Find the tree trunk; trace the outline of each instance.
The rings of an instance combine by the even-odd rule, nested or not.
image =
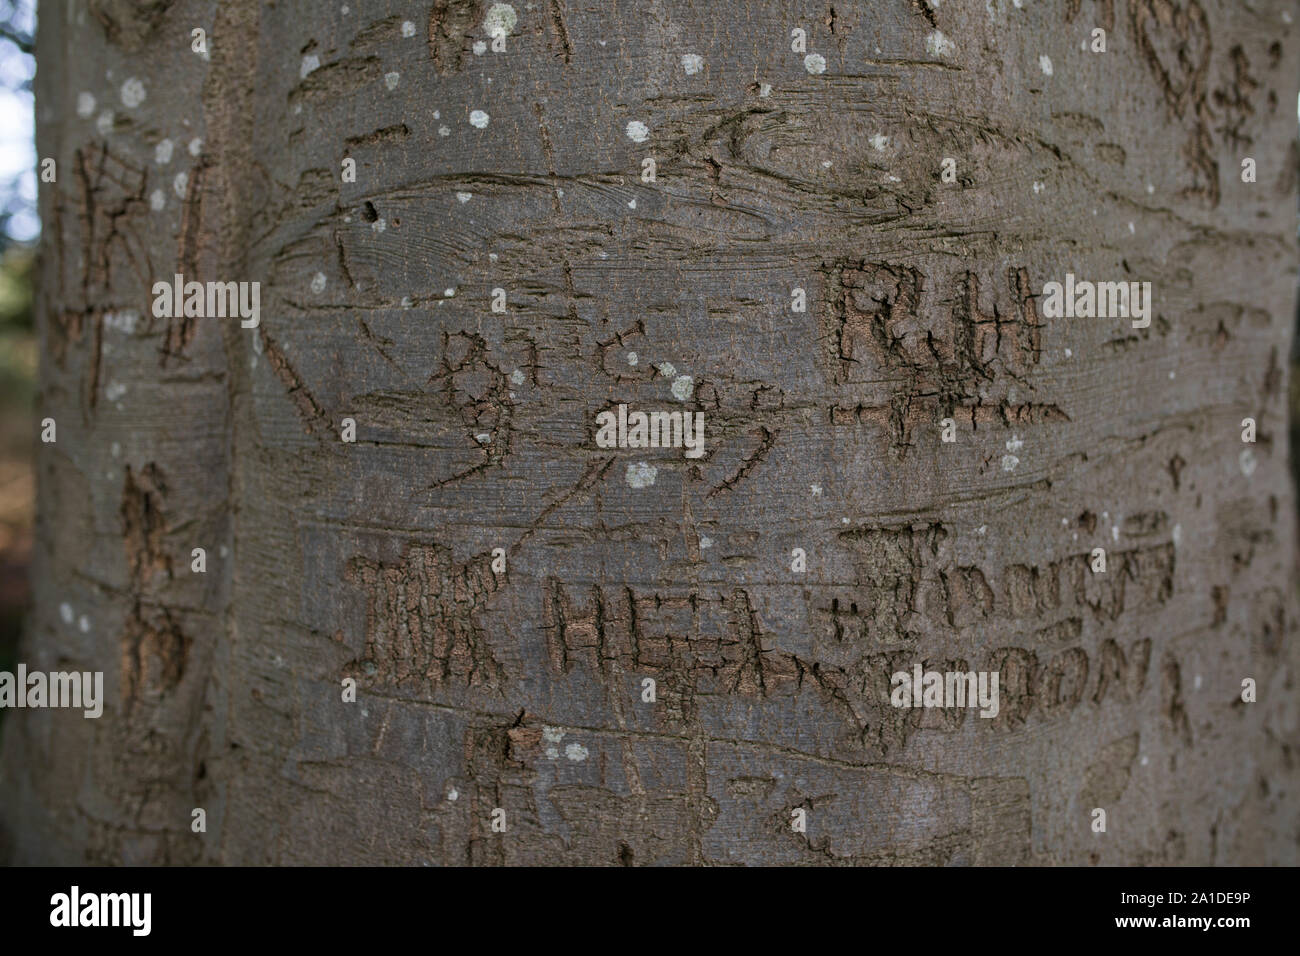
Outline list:
[[[42,4],[38,45],[38,154],[58,161],[41,199],[42,412],[58,433],[40,452],[34,618],[19,657],[32,669],[104,671],[106,704],[99,720],[67,708],[8,712],[0,761],[0,849],[17,862],[418,864],[1293,863],[1297,861],[1295,513],[1285,415],[1296,271],[1296,104],[1300,49],[1289,0],[881,0],[871,3],[490,4],[469,0],[371,4],[93,0]],[[1000,712],[893,706],[892,675],[915,668],[999,673]],[[602,447],[597,414],[619,407],[702,414],[704,456],[679,448]],[[154,282],[259,282],[261,319],[155,315]],[[1151,283],[1151,318],[1054,316],[1044,286],[1076,280]]]

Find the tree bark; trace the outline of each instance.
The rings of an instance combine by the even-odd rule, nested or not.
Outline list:
[[[1297,862],[1295,511],[1285,414],[1296,277],[1296,117],[1300,46],[1287,0],[1113,0],[643,3],[284,3],[97,0],[41,6],[37,147],[59,170],[41,196],[42,416],[57,421],[57,441],[40,448],[34,619],[20,657],[32,668],[103,670],[109,699],[99,720],[55,708],[7,713],[0,757],[0,851],[15,862],[322,864],[1232,864]],[[891,674],[914,667],[999,672],[1000,714],[892,707]],[[618,406],[702,413],[706,454],[599,447],[595,416]],[[1152,284],[1152,321],[1048,316],[1041,291],[1067,277]],[[185,280],[260,283],[261,321],[153,316],[153,283]]]

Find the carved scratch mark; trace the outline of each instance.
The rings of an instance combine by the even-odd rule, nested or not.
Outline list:
[[[573,51],[572,42],[570,38],[564,14],[562,0],[549,0],[549,6],[551,25],[557,42],[560,48],[560,54],[565,64],[570,63]]]
[[[287,390],[304,423],[307,432],[314,435],[328,432],[330,427],[329,419],[325,411],[306,387],[303,381],[267,330],[265,323],[259,326],[259,335],[265,355],[276,375]]]
[[[765,426],[761,426],[750,434],[759,439],[759,445],[742,463],[736,471],[708,492],[707,497],[712,498],[733,488],[767,457],[779,437],[779,433]]]

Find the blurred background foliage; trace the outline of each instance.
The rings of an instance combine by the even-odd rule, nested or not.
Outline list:
[[[36,161],[34,141],[32,86],[36,66],[32,55],[35,26],[35,0],[0,0],[0,670],[12,671],[30,597],[28,577],[34,519],[34,446],[38,436],[35,412],[37,357],[32,291],[39,224],[36,209]]]

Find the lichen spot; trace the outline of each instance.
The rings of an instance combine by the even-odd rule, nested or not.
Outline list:
[[[949,56],[954,52],[955,48],[954,44],[940,31],[936,30],[927,36],[926,41],[926,49],[929,54],[940,56]]]
[[[565,749],[565,755],[570,761],[579,762],[586,760],[588,756],[588,749],[577,743],[569,743]]]
[[[640,489],[648,487],[654,484],[657,474],[657,468],[649,463],[641,462],[634,462],[627,465],[626,482],[632,489]]]
[[[131,77],[124,82],[120,90],[120,97],[124,106],[132,109],[137,107],[146,99],[146,92],[143,83],[135,77]]]
[[[495,37],[499,35],[511,35],[518,21],[516,10],[510,4],[502,3],[494,3],[489,8],[483,22],[483,28],[489,37]]]

